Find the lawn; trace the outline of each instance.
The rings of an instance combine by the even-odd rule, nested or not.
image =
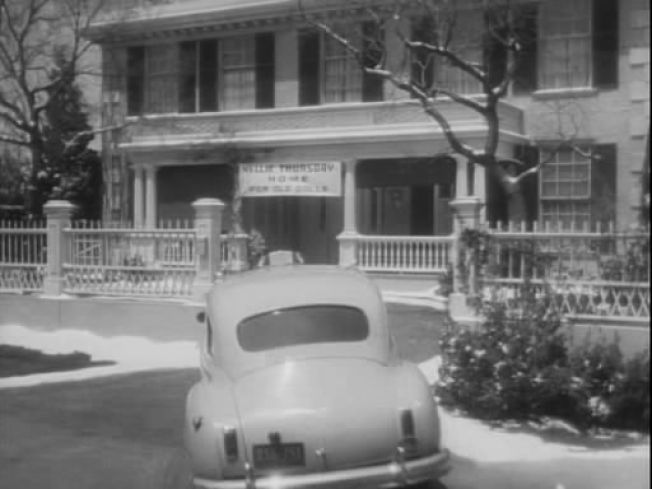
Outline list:
[[[63,489],[76,488],[111,489],[118,488],[141,489],[173,489],[169,482],[170,473],[176,462],[180,446],[185,394],[198,377],[197,370],[172,370],[125,375],[88,381],[53,384],[29,388],[0,390],[0,487],[27,489]],[[437,328],[444,317],[439,313],[401,306],[390,306],[390,324],[395,336],[400,357],[420,362],[437,353]]]
[[[97,362],[92,360],[88,354],[76,351],[72,353],[62,354],[46,354],[40,351],[13,345],[0,344],[0,377],[19,376],[40,373],[72,370],[95,366],[102,366],[114,364],[114,362],[103,361]]]

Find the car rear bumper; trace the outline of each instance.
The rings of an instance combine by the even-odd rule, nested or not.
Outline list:
[[[450,470],[449,461],[450,456],[448,450],[426,457],[402,462],[396,461],[381,465],[328,472],[318,472],[310,474],[264,477],[248,481],[243,479],[219,481],[195,478],[194,483],[196,488],[207,489],[291,489],[298,488],[321,489],[373,488],[384,489],[403,487],[407,485],[441,477]]]

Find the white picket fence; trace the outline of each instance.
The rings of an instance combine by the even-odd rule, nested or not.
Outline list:
[[[46,249],[46,230],[44,221],[0,221],[0,290],[19,290],[29,292],[34,292],[42,290],[47,262]]]
[[[73,221],[70,226],[63,229],[62,275],[64,279],[63,291],[70,294],[83,295],[174,297],[187,297],[191,293],[197,265],[196,247],[197,232],[192,221],[161,222],[157,229],[136,229],[128,224],[111,225],[88,221]],[[42,292],[47,268],[47,232],[46,223],[42,221],[0,221],[0,291]],[[246,235],[232,235],[224,234],[220,242],[222,270],[229,268],[234,256],[240,257],[242,253],[238,247],[246,243]]]
[[[156,229],[143,229],[102,227],[99,223],[73,222],[72,226],[64,229],[65,250],[63,268],[65,280],[63,290],[68,293],[85,294],[147,296],[165,297],[186,296],[190,294],[195,273],[196,264],[194,255],[196,235],[191,222],[173,224],[168,223]]]
[[[484,277],[482,287],[486,294],[489,288],[507,301],[513,300],[525,278],[541,291],[546,287],[553,291],[564,313],[597,317],[630,318],[649,322],[650,306],[650,289],[649,233],[640,231],[614,232],[613,228],[562,230],[547,226],[513,224],[488,230],[492,243],[489,262],[477,277]],[[188,297],[197,272],[197,233],[193,222],[164,223],[156,229],[136,229],[127,225],[115,226],[84,222],[75,222],[63,229],[62,275],[64,279],[63,291],[73,294],[88,294],[165,297]],[[415,274],[442,274],[453,269],[460,244],[457,236],[380,236],[358,235],[355,239],[357,267],[364,271]],[[44,222],[0,222],[0,290],[42,292],[47,266],[47,229]],[[246,260],[246,235],[223,235],[220,250],[223,270],[235,261]]]
[[[489,263],[478,276],[484,277],[484,291],[487,295],[489,290],[505,301],[512,301],[526,278],[541,293],[545,287],[552,292],[562,313],[578,316],[620,319],[624,318],[637,319],[649,322],[650,312],[650,266],[649,233],[644,231],[615,232],[612,226],[589,228],[578,230],[560,230],[551,226],[537,227],[536,223],[529,226],[523,223],[519,225],[513,224],[488,230],[493,240],[490,252]]]

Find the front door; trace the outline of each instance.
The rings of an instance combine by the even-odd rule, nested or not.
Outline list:
[[[278,196],[271,197],[243,199],[245,229],[257,229],[265,239],[268,251],[287,250],[299,252],[306,263],[321,264],[338,263],[338,243],[336,237],[342,226],[342,208],[341,200],[336,198]]]

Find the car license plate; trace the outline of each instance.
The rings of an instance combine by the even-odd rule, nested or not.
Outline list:
[[[254,465],[258,469],[262,469],[301,466],[305,465],[304,447],[302,443],[281,443],[283,444],[258,445],[254,445],[253,450]]]

